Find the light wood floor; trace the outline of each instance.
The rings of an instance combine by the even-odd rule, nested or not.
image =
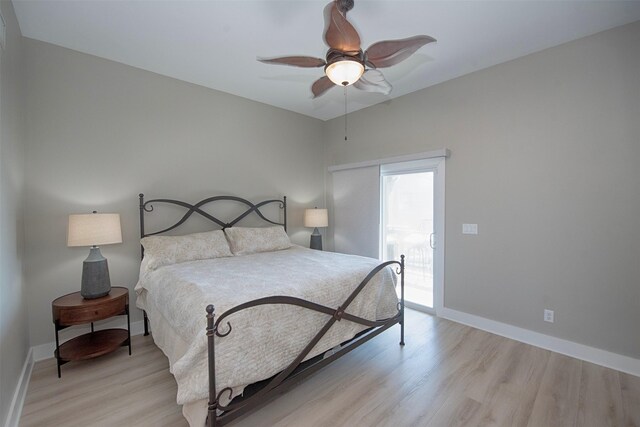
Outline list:
[[[323,370],[290,392],[275,399],[269,405],[232,424],[238,426],[525,426],[640,426],[640,378],[544,350],[451,322],[408,310],[406,347],[398,347],[399,328],[393,328]],[[176,384],[168,369],[168,362],[149,337],[136,336],[133,340],[133,355],[129,357],[125,349],[92,361],[71,363],[62,367],[62,379],[57,379],[54,359],[40,362],[34,367],[20,426],[187,426],[175,401]]]

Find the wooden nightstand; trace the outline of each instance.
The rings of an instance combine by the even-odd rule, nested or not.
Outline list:
[[[129,346],[129,355],[131,355],[130,320],[129,311],[128,289],[123,287],[112,287],[110,293],[106,296],[94,299],[84,299],[79,292],[68,294],[58,298],[52,302],[53,321],[55,325],[56,347],[54,355],[57,360],[58,377],[61,378],[61,366],[69,361],[89,359],[109,353],[123,346]],[[117,328],[94,331],[93,322],[120,315],[127,315],[127,329],[121,329]],[[74,338],[60,344],[59,339],[59,331],[68,327],[87,323],[91,323],[91,332]]]

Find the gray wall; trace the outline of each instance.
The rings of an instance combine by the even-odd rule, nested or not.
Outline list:
[[[112,285],[123,285],[132,289],[137,281],[139,264],[138,193],[143,192],[149,197],[176,198],[194,202],[208,196],[222,193],[242,196],[253,200],[288,195],[290,231],[293,242],[308,244],[309,230],[302,228],[303,208],[323,205],[324,195],[322,122],[301,115],[34,40],[24,39],[26,75],[27,140],[26,233],[28,264],[26,271],[28,286],[31,346],[53,341],[50,304],[56,296],[79,290],[82,262],[89,248],[66,248],[67,214],[96,211],[121,213],[124,244],[103,246],[102,252],[109,260]],[[134,310],[133,320],[141,320],[141,311]]]
[[[23,279],[23,194],[24,168],[22,52],[21,37],[12,4],[7,1],[1,1],[0,6],[6,25],[6,47],[0,56],[0,425],[4,425],[13,396],[29,347],[25,283]]]
[[[326,123],[327,166],[449,147],[452,153],[446,167],[446,231],[445,306],[640,359],[640,225],[640,26],[639,22],[552,48],[417,92],[349,115],[349,141],[344,141],[342,117]],[[479,223],[479,236],[462,236],[461,223]],[[555,310],[556,323],[549,324],[542,321],[543,307]]]

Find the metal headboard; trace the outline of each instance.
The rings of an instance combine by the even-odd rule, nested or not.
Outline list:
[[[282,225],[286,232],[287,224],[286,195],[282,200],[276,199],[266,200],[255,204],[243,198],[232,196],[218,196],[210,197],[193,204],[181,201],[170,199],[156,199],[144,201],[144,194],[140,193],[139,196],[140,221],[140,238],[165,233],[174,229],[185,223],[190,216],[194,213],[198,213],[203,217],[220,226],[223,230],[233,226],[253,212],[255,212],[262,220],[275,225]],[[160,231],[150,232],[145,231],[144,215],[155,210],[153,204],[164,203],[171,204],[183,207],[188,210],[176,223]],[[248,206],[246,211],[227,222],[224,221],[202,210],[202,206],[219,201],[234,201]],[[272,221],[263,215],[260,208],[272,204],[278,204],[283,211],[283,222]],[[145,255],[141,247],[141,256]]]

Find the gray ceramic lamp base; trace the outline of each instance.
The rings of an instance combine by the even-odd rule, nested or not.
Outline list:
[[[84,260],[83,265],[81,288],[81,295],[86,299],[93,299],[108,295],[111,289],[109,273],[107,259],[102,256],[99,247],[91,247],[89,256]]]
[[[313,234],[311,234],[310,241],[310,247],[311,249],[322,250],[322,237],[319,233],[318,229],[316,228],[315,227]]]

